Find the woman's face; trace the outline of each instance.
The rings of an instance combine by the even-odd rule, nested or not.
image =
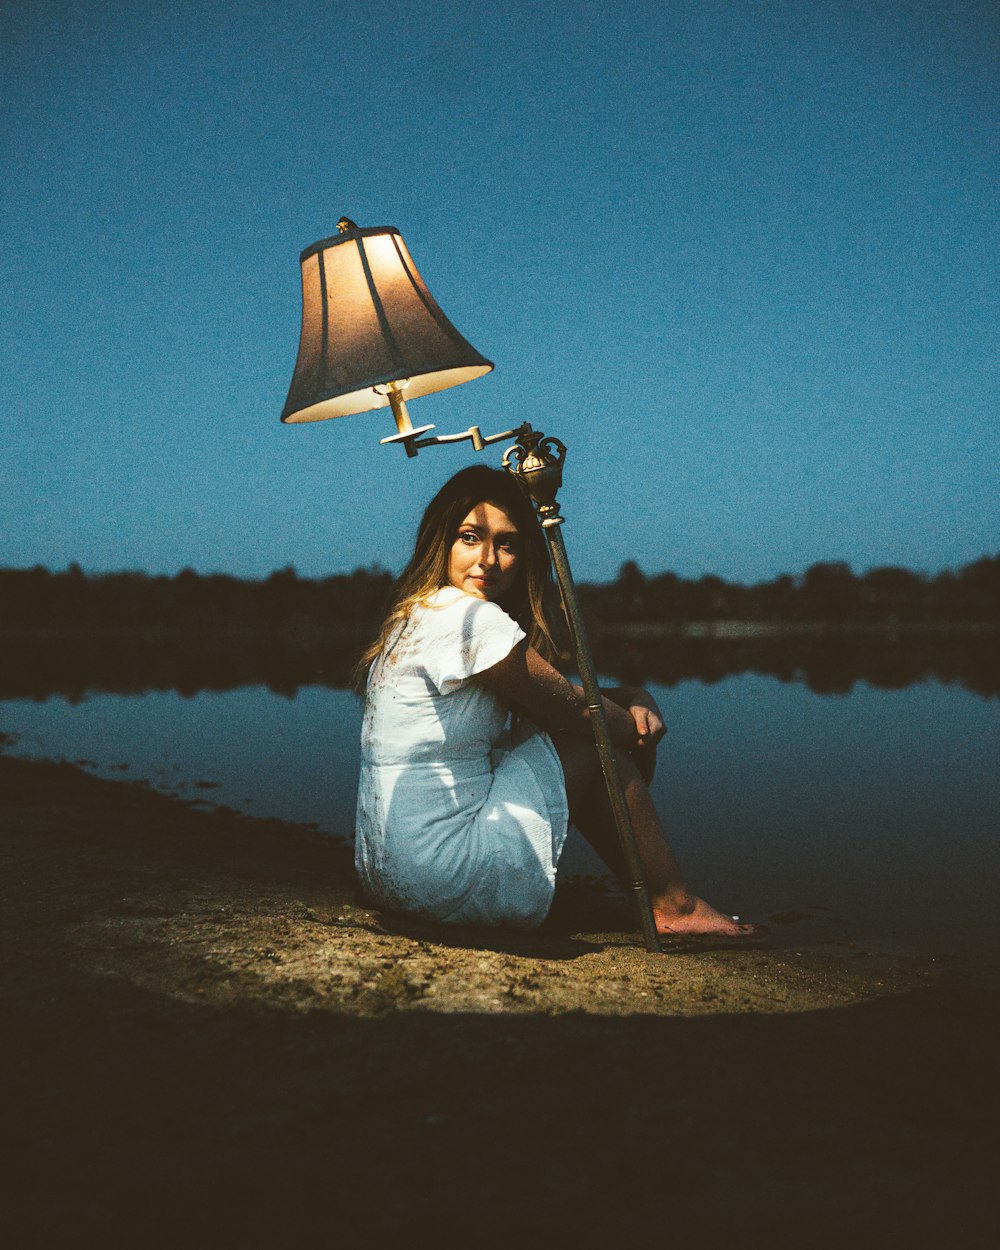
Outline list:
[[[520,568],[521,548],[517,527],[506,511],[493,503],[483,502],[475,506],[461,522],[449,556],[448,576],[450,584],[475,597],[496,602],[512,587]]]

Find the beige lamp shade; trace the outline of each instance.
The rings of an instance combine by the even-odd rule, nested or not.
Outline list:
[[[421,278],[397,229],[390,227],[359,228],[345,218],[338,223],[341,234],[319,241],[301,252],[303,311],[301,336],[295,371],[281,418],[286,424],[315,421],[372,410],[389,404],[388,390],[393,383],[403,398],[410,399],[451,387],[487,373],[494,367],[462,337],[441,310]]]

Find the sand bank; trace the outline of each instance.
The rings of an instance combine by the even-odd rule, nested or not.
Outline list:
[[[457,1221],[472,1217],[485,1244],[621,1238],[631,1226],[675,1237],[696,1227],[752,1244],[875,1244],[889,1235],[928,1245],[936,1236],[986,1237],[996,1159],[995,997],[928,959],[877,957],[853,945],[799,941],[810,924],[777,926],[772,947],[748,952],[677,948],[659,957],[641,951],[620,903],[582,884],[561,891],[550,923],[533,935],[447,931],[377,914],[357,898],[348,848],[309,830],[181,803],[140,786],[94,779],[72,766],[0,758],[0,852],[4,866],[2,1009],[13,1210],[40,1245],[85,1230],[133,1244],[247,1244],[320,1232],[365,1236],[371,1243],[433,1229],[447,1242]]]

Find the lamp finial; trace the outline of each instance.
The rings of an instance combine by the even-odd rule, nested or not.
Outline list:
[[[337,223],[337,227],[340,232],[345,235],[352,231],[358,230],[358,226],[350,219],[345,216],[339,219]]]

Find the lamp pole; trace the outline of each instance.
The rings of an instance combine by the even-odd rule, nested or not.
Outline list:
[[[502,466],[523,482],[538,510],[539,521],[547,540],[573,643],[578,669],[583,685],[592,728],[613,817],[629,872],[631,893],[638,914],[646,951],[660,952],[661,948],[647,891],[639,852],[594,667],[592,655],[562,532],[564,521],[556,496],[562,482],[562,466],[566,450],[561,441],[525,426],[517,441],[504,455]]]
[[[486,373],[494,366],[461,336],[432,298],[395,227],[360,228],[346,216],[338,221],[338,233],[302,251],[303,317],[298,359],[281,420],[289,423],[312,422],[390,406],[397,432],[380,440],[383,444],[401,443],[410,459],[423,447],[468,440],[478,452],[490,444],[514,438],[503,459],[503,467],[519,479],[536,506],[539,522],[545,535],[568,622],[611,809],[628,869],[647,951],[659,952],[660,946],[633,829],[562,533],[564,520],[555,497],[561,485],[565,447],[558,439],[534,430],[530,424],[485,437],[476,425],[460,433],[428,436],[434,425],[412,426],[405,400],[454,386]]]

